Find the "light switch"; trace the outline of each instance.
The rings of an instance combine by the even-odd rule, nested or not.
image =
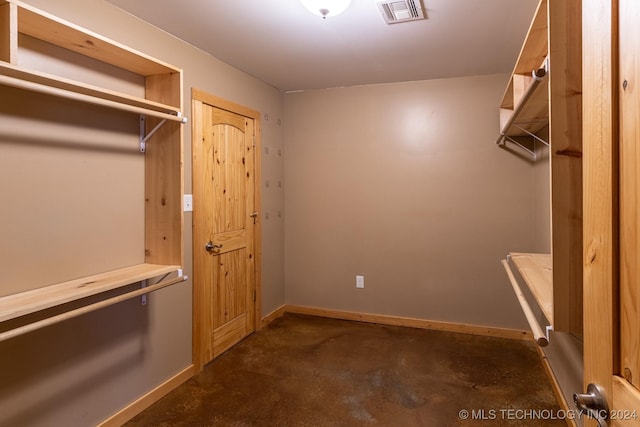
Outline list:
[[[184,209],[183,207],[184,212],[192,212],[193,210],[193,195],[191,194],[185,194],[184,197]]]

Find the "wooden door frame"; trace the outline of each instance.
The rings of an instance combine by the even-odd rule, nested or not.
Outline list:
[[[581,392],[585,392],[588,383],[595,383],[603,387],[610,405],[612,401],[612,376],[616,362],[612,350],[618,340],[615,326],[618,278],[618,187],[617,82],[617,0],[583,0],[583,222],[584,244],[583,248],[584,326],[584,388]],[[585,426],[596,426],[595,421],[585,421]]]
[[[610,409],[616,411],[637,409],[640,393],[621,377],[620,342],[620,201],[619,191],[620,177],[620,120],[619,93],[620,89],[619,64],[619,0],[583,0],[583,133],[584,247],[583,252],[584,282],[584,391],[589,383],[598,384],[603,390]],[[609,425],[640,425],[640,421],[635,419],[624,422],[616,421]],[[590,419],[585,421],[585,427],[595,427],[597,423]]]
[[[243,116],[254,120],[255,144],[254,181],[254,200],[256,212],[261,212],[261,139],[260,112],[210,94],[193,87],[191,92],[192,104],[192,139],[191,143],[192,157],[192,183],[196,178],[196,169],[195,165],[199,163],[200,150],[196,148],[198,135],[201,135],[201,130],[197,127],[202,125],[199,116],[197,104],[199,102]],[[203,326],[204,318],[207,314],[201,305],[204,293],[204,285],[202,279],[195,274],[198,270],[196,265],[197,259],[195,255],[196,251],[204,249],[195,247],[197,240],[194,235],[192,240],[193,260],[193,299],[192,304],[193,320],[192,331],[193,335],[192,350],[192,356],[195,373],[202,371],[203,367],[208,361],[202,349],[206,347],[210,337]],[[260,215],[258,215],[255,227],[254,243],[255,247],[255,287],[256,297],[254,307],[254,330],[259,330],[261,326],[261,240],[262,232]],[[194,209],[192,226],[194,231],[198,214]],[[199,196],[194,193],[194,198]]]

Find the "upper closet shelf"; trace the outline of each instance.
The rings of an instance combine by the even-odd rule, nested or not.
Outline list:
[[[180,97],[169,97],[161,99],[154,99],[148,95],[151,89],[160,86],[172,88],[182,84],[182,74],[180,69],[97,34],[15,0],[0,0],[0,22],[3,28],[0,34],[0,84],[6,85],[132,112],[180,122],[186,121],[182,114],[182,101]],[[58,76],[18,66],[19,38],[20,33],[128,71],[144,77],[147,94],[145,99]]]
[[[182,116],[182,112],[177,108],[140,98],[86,84],[40,72],[24,70],[8,63],[0,62],[0,84],[74,100],[103,106],[173,121],[186,122],[186,118]]]
[[[501,128],[501,136],[532,136],[539,131],[549,123],[548,93],[548,60],[545,59],[544,63],[538,68],[532,70],[530,75],[514,75],[512,80],[515,86],[522,88],[513,99],[519,99],[514,108],[500,108]]]
[[[525,136],[531,136],[541,141],[535,134],[549,124],[549,93],[548,74],[549,70],[547,20],[547,0],[541,0],[518,58],[500,106],[500,135],[496,143],[501,144],[506,137],[510,139]]]

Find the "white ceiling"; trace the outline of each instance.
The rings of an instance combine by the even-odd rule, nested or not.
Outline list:
[[[539,0],[423,0],[428,20],[387,25],[378,11],[375,0],[352,0],[351,6],[341,15],[324,19],[310,13],[296,0],[107,0],[115,5],[215,56],[219,59],[284,91],[288,91],[489,74],[511,72],[537,4]]]

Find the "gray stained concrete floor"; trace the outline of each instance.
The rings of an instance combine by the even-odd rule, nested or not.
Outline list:
[[[550,384],[533,343],[503,339],[337,320],[310,316],[286,314],[208,364],[203,371],[129,422],[127,426],[420,426],[438,427],[459,426],[566,426],[557,415],[559,410]]]

